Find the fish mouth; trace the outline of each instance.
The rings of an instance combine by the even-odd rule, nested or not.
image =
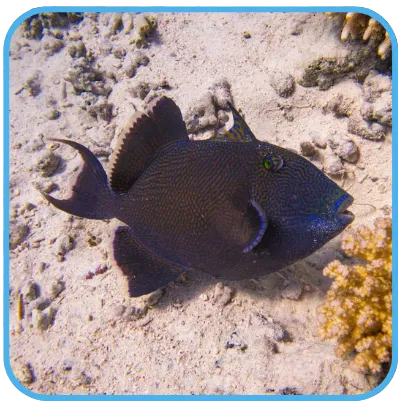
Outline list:
[[[353,221],[355,217],[353,213],[347,209],[353,202],[354,200],[352,196],[348,195],[340,202],[340,203],[338,207],[337,208],[337,214],[338,218],[348,225],[349,224]]]

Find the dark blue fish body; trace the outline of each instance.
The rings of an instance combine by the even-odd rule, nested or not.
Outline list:
[[[84,147],[71,141],[62,141],[79,150],[85,161],[85,166],[77,180],[72,198],[65,200],[57,200],[50,196],[45,197],[57,207],[72,214],[97,219],[116,217],[127,225],[117,228],[114,240],[114,256],[117,263],[129,280],[129,291],[132,296],[143,295],[165,285],[186,270],[199,269],[215,276],[233,280],[257,277],[276,271],[308,256],[342,231],[354,218],[346,209],[354,199],[307,160],[288,150],[268,143],[257,141],[238,113],[232,108],[235,124],[231,130],[213,140],[189,141],[178,107],[170,100],[163,96],[125,131],[111,159],[109,179],[95,156]]]

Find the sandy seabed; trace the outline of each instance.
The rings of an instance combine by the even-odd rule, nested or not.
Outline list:
[[[162,93],[174,99],[181,109],[192,139],[205,139],[217,128],[229,128],[227,99],[242,111],[256,138],[301,152],[353,195],[356,203],[373,205],[354,205],[355,224],[371,224],[376,217],[389,214],[392,187],[390,107],[392,88],[388,61],[380,61],[372,45],[359,40],[340,42],[341,20],[316,13],[156,13],[157,29],[148,37],[145,49],[133,47],[141,14],[85,13],[82,21],[56,21],[41,30],[33,24],[15,31],[10,47],[10,363],[17,378],[32,391],[45,394],[352,394],[365,393],[378,385],[383,377],[353,372],[348,360],[335,357],[336,341],[319,340],[317,307],[322,304],[331,281],[321,274],[326,264],[335,259],[344,259],[339,236],[302,262],[263,278],[238,282],[221,282],[197,270],[148,297],[129,298],[126,279],[114,265],[110,245],[118,221],[94,221],[71,217],[46,203],[36,188],[66,198],[82,163],[73,148],[45,142],[48,137],[71,138],[91,148],[105,165],[121,130],[135,110],[143,110],[149,101]]]

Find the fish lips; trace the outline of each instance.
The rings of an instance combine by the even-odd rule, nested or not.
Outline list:
[[[338,200],[335,205],[337,210],[336,213],[340,221],[347,226],[348,225],[353,222],[353,221],[355,217],[353,213],[347,209],[353,202],[354,201],[353,197],[349,195],[345,195]]]

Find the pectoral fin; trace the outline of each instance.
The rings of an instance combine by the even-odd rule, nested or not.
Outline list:
[[[267,229],[268,221],[266,213],[260,205],[255,200],[242,198],[239,194],[233,198],[230,206],[222,207],[216,218],[216,230],[226,251],[231,251],[247,253],[251,251],[259,245]]]
[[[129,293],[131,297],[138,297],[152,292],[178,278],[183,272],[187,270],[186,268],[166,260],[159,258],[157,255],[146,248],[133,237],[129,227],[121,226],[116,229],[113,245],[115,261],[127,278],[129,285]]]
[[[243,249],[243,253],[247,253],[253,250],[261,241],[267,229],[268,223],[267,215],[260,205],[253,200],[250,200],[247,218],[249,222],[251,229],[251,236],[249,241],[245,248]]]

